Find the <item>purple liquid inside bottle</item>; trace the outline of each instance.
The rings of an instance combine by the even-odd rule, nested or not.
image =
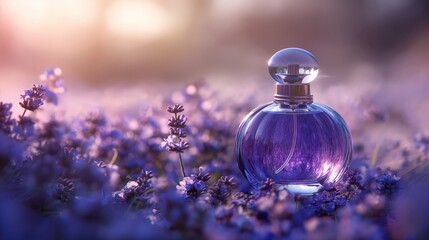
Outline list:
[[[325,182],[336,182],[340,179],[349,165],[352,147],[350,134],[344,121],[338,113],[328,107],[313,103],[292,111],[291,109],[281,109],[280,104],[272,103],[254,112],[242,123],[237,136],[237,157],[239,167],[243,174],[253,186],[257,187],[261,182],[267,178],[274,180],[279,187],[283,186],[291,192],[311,193],[317,191]]]
[[[283,63],[291,52],[289,48],[275,54],[272,59],[278,54],[282,57],[280,65],[269,69],[271,74],[285,82],[278,84],[274,102],[260,106],[247,115],[241,124],[236,137],[236,153],[238,165],[245,178],[256,188],[267,178],[274,180],[278,188],[284,188],[293,193],[302,194],[310,194],[318,191],[324,183],[335,183],[340,180],[350,164],[352,149],[351,135],[343,118],[335,110],[320,104],[312,103],[312,97],[309,93],[309,83],[301,83],[312,74],[317,65],[311,63],[308,59],[308,53],[304,50],[293,48],[292,55],[304,51],[304,61],[293,57],[293,64]],[[287,66],[282,68],[282,64]]]

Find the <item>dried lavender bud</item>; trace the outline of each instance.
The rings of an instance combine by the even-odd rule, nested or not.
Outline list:
[[[173,107],[169,106],[168,105],[167,111],[174,114],[179,113],[184,111],[184,107],[183,106],[179,104],[175,104]]]
[[[152,186],[151,179],[153,178],[153,174],[152,171],[142,171],[140,175],[137,179],[136,181],[139,186],[145,191],[152,190]]]
[[[183,115],[179,115],[171,117],[168,121],[168,126],[172,127],[173,128],[185,128],[186,126],[187,119],[185,115],[181,114]]]
[[[203,174],[203,169],[201,166],[198,171],[198,174],[196,175],[195,176],[196,179],[206,182],[207,181],[211,178],[211,174],[209,173]]]
[[[189,144],[187,142],[179,141],[181,142],[173,143],[171,146],[170,144],[168,150],[174,152],[179,153],[183,153],[184,151],[185,150],[189,148]]]
[[[172,128],[170,128],[170,135],[172,135],[176,136],[180,138],[186,138],[187,136],[186,132],[182,129]]]

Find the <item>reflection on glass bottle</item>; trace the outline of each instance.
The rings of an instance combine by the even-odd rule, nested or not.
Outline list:
[[[267,178],[273,179],[279,188],[284,188],[293,193],[305,194],[317,192],[324,183],[332,183],[340,180],[350,164],[352,147],[350,134],[346,124],[342,117],[332,109],[324,105],[313,103],[308,82],[312,81],[318,74],[318,64],[316,58],[310,53],[302,49],[294,48],[289,48],[280,51],[273,55],[269,62],[269,71],[271,75],[277,82],[277,92],[273,102],[260,106],[247,115],[241,124],[236,137],[236,154],[239,167],[246,179],[255,187]]]

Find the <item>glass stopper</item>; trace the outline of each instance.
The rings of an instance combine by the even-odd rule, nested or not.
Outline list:
[[[314,80],[317,76],[319,69],[319,64],[315,56],[309,52],[303,49],[299,48],[287,48],[277,52],[269,59],[268,64],[268,69],[271,76],[274,80],[280,83],[308,83]]]

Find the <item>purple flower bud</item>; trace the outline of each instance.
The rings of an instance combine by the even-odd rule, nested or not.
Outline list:
[[[43,105],[43,99],[45,95],[45,87],[42,85],[33,85],[32,89],[24,91],[24,95],[21,95],[22,102],[19,103],[21,107],[27,110],[32,111],[36,110],[37,109],[41,106]]]

